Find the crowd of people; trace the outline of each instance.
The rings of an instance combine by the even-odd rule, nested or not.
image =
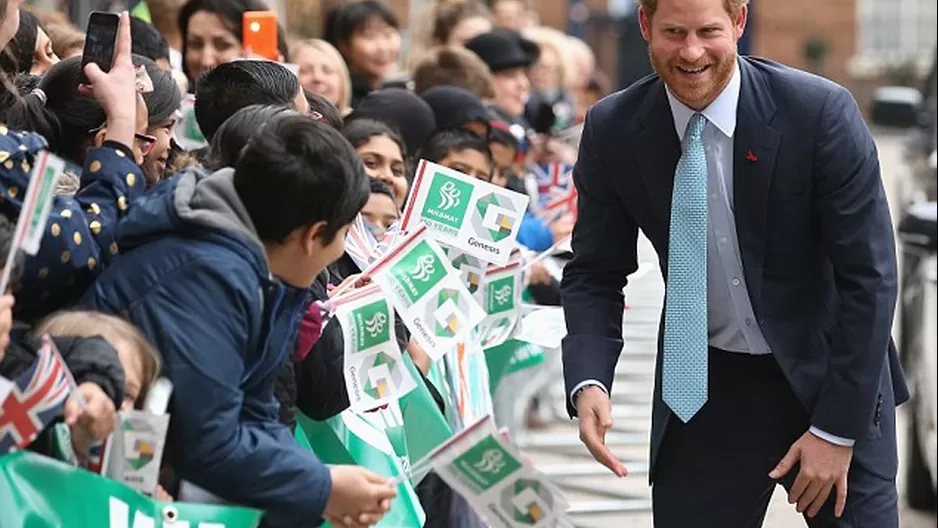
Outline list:
[[[53,335],[87,405],[67,407],[64,418],[79,458],[113,431],[116,411],[140,408],[160,375],[172,381],[171,421],[158,497],[185,500],[185,483],[221,501],[262,509],[266,526],[369,526],[381,520],[397,490],[389,480],[358,466],[326,466],[293,439],[297,412],[324,421],[350,407],[343,375],[343,336],[340,322],[325,323],[327,301],[361,272],[345,252],[346,231],[360,213],[376,240],[395,227],[409,194],[417,161],[423,159],[532,197],[517,236],[518,244],[534,253],[548,250],[572,233],[575,213],[543,214],[558,185],[569,186],[579,127],[589,106],[609,90],[586,43],[537,23],[536,13],[527,0],[435,1],[403,51],[399,17],[383,1],[355,0],[340,3],[326,16],[321,39],[295,40],[280,28],[278,62],[247,57],[241,38],[244,12],[269,10],[260,0],[148,0],[121,18],[113,64],[107,72],[92,63],[82,71],[83,34],[60,13],[31,10],[19,0],[0,0],[0,76],[0,254],[8,254],[36,158],[45,149],[66,161],[37,254],[14,259],[11,286],[0,301],[0,375],[13,380],[35,360],[40,335]],[[417,490],[430,527],[461,526],[466,520],[443,483],[427,478]],[[559,305],[559,282],[545,265],[534,264],[524,278],[534,304]],[[434,395],[444,390],[427,379],[431,357],[402,329],[397,337]],[[196,147],[182,142],[183,136],[205,141]],[[45,449],[40,436],[32,449]]]

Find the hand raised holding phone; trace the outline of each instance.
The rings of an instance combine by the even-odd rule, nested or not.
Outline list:
[[[242,14],[242,33],[243,53],[245,57],[265,59],[282,62],[284,58],[278,48],[279,28],[277,14],[272,11],[248,11]]]
[[[137,93],[135,87],[136,76],[131,56],[131,40],[129,15],[126,11],[118,15],[110,13],[94,12],[89,19],[86,39],[91,45],[86,44],[82,59],[82,71],[87,82],[82,84],[78,89],[85,95],[93,96],[101,106],[107,117],[107,138],[132,148],[136,126]]]

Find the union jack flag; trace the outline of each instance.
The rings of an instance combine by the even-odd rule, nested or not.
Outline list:
[[[347,232],[345,242],[346,252],[360,269],[364,270],[370,262],[377,242],[368,227],[362,215],[358,214]]]
[[[89,447],[86,460],[83,464],[87,470],[93,473],[105,475],[105,468],[111,446],[112,435],[103,441],[93,442]]]
[[[576,201],[577,195],[572,176],[573,165],[559,161],[553,161],[547,163],[531,165],[531,170],[537,184],[538,192],[538,216],[548,224],[569,213],[576,214]]]
[[[68,369],[50,341],[45,341],[38,352],[38,359],[30,369],[14,380],[12,389],[0,407],[0,455],[26,447],[36,438],[38,434],[62,415],[66,401],[71,392]]]

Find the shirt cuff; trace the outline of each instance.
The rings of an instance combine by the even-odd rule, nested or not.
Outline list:
[[[853,447],[855,443],[855,440],[841,437],[828,433],[814,426],[811,426],[808,431],[815,436],[821,439],[836,445],[847,447]]]
[[[598,387],[608,394],[609,392],[602,383],[597,380],[593,379],[587,379],[577,384],[571,391],[569,396],[572,407],[576,410],[576,403],[575,398],[577,394],[580,390],[584,389],[590,386],[596,386]]]

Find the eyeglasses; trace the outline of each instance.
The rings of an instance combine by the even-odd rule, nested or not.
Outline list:
[[[157,141],[157,138],[153,136],[145,134],[135,133],[134,135],[135,141],[139,147],[144,157],[150,154]]]
[[[134,135],[135,143],[140,149],[143,157],[149,155],[158,140],[156,137],[147,134],[135,133]],[[95,134],[105,128],[107,124],[105,123],[97,127],[89,130],[88,134]]]

